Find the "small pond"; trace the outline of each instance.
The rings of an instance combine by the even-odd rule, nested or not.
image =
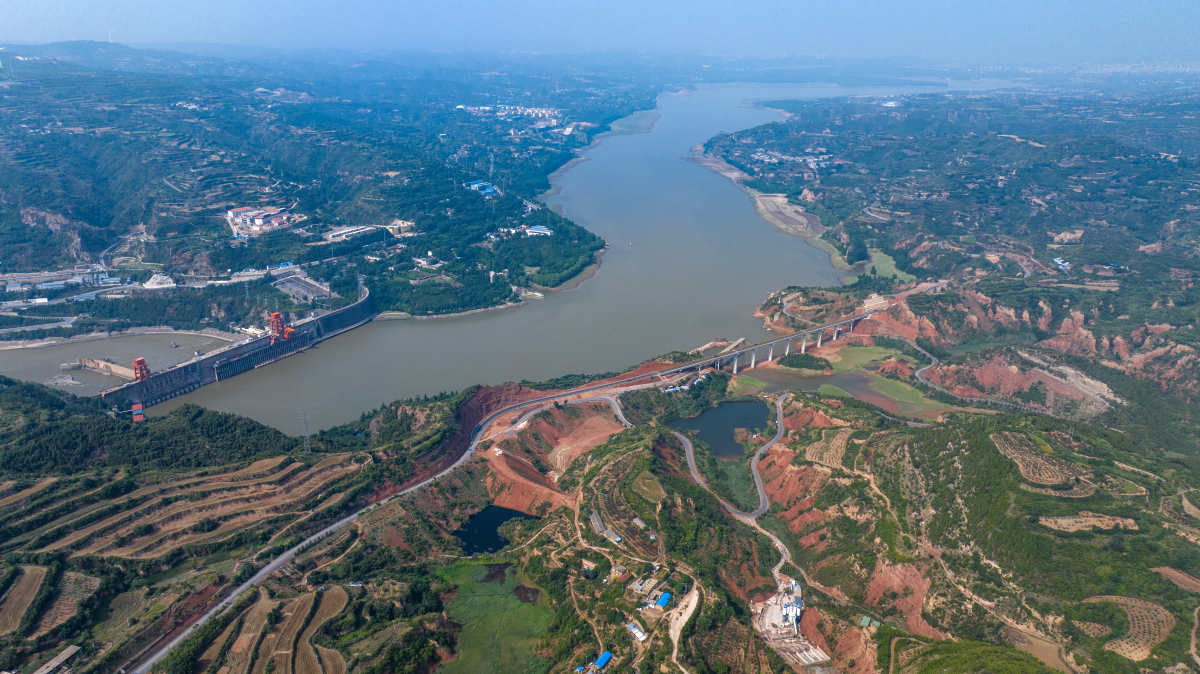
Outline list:
[[[744,456],[744,448],[735,439],[735,429],[740,428],[760,431],[768,426],[770,410],[765,403],[758,401],[723,402],[716,407],[707,410],[696,417],[672,421],[670,426],[678,430],[698,430],[698,438],[710,446],[718,459],[727,460],[738,460]]]
[[[485,508],[470,518],[461,529],[453,533],[461,542],[464,555],[473,555],[492,552],[502,549],[509,542],[498,533],[498,529],[505,523],[513,519],[536,520],[537,518],[522,512],[492,505]]]

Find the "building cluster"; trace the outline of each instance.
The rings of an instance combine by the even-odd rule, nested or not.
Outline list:
[[[289,227],[305,218],[305,216],[291,213],[287,210],[274,207],[240,207],[227,212],[226,219],[231,228],[236,239],[248,239],[272,231]]]
[[[505,240],[519,236],[531,237],[536,236],[552,236],[554,231],[542,225],[526,226],[511,228],[498,228],[496,232],[487,234],[485,243]]]
[[[607,538],[614,543],[621,543],[622,539],[615,530],[605,526],[598,511],[593,507],[590,517],[590,523],[597,534]]]
[[[35,283],[30,283],[19,279],[9,280],[6,284],[6,292],[26,292],[34,289],[41,290],[57,290],[64,289],[69,286],[98,287],[107,287],[118,286],[123,283],[123,279],[119,277],[111,277],[105,271],[88,275],[76,275],[69,278],[48,280]]]
[[[480,180],[476,180],[465,184],[466,189],[480,193],[486,198],[491,198],[498,195],[502,196],[504,193],[492,184],[488,182]]]
[[[806,163],[810,169],[815,170],[820,167],[827,166],[832,155],[827,154],[799,156],[786,155],[776,151],[765,151],[759,147],[750,157],[754,160],[765,163],[777,164],[783,162],[787,162]],[[821,151],[825,148],[819,148]]]
[[[363,225],[361,226],[352,226],[337,228],[324,234],[323,238],[332,243],[346,240],[371,233],[377,230],[374,226],[369,226]]]

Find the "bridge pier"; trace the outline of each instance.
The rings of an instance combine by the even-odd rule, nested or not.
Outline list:
[[[822,345],[824,329],[817,332],[818,336],[818,340],[817,345],[818,348]]]
[[[793,340],[789,339],[785,342],[785,357],[789,355],[790,353],[790,346]]]
[[[836,341],[840,333],[840,326],[836,327],[835,327],[833,336],[831,340],[832,341]]]
[[[732,368],[732,374],[736,375],[738,371],[738,360],[741,354],[735,354],[733,361]]]
[[[755,366],[756,360],[756,349],[752,349],[751,352],[752,359],[751,360],[750,369],[755,369],[756,365]]]
[[[806,354],[806,346],[808,333],[805,333],[802,338],[801,355]]]
[[[774,361],[773,360],[773,352],[774,344],[772,343],[769,347],[768,358],[768,362]]]

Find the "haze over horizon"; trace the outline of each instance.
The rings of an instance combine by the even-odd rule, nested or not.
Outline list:
[[[1200,40],[1195,39],[1200,20],[1200,4],[1178,0],[1144,3],[1116,0],[1046,3],[1023,0],[985,5],[937,0],[914,3],[879,0],[729,3],[721,0],[669,1],[646,6],[626,0],[583,0],[568,7],[546,0],[413,2],[409,0],[388,4],[356,0],[336,4],[302,0],[293,3],[216,0],[206,3],[135,0],[9,0],[0,10],[0,41],[18,43],[97,40],[146,45],[201,43],[289,49],[322,48],[452,52],[656,53],[735,57],[919,58],[945,62],[996,65],[1055,65],[1200,60]]]

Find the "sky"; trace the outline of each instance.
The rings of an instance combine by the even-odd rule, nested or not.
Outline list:
[[[743,57],[918,58],[960,64],[1011,65],[1200,61],[1200,2],[1189,0],[740,0],[203,0],[0,0],[0,42],[37,43],[77,39],[110,40],[127,44],[212,43],[282,48],[328,48],[451,52],[656,53]]]

